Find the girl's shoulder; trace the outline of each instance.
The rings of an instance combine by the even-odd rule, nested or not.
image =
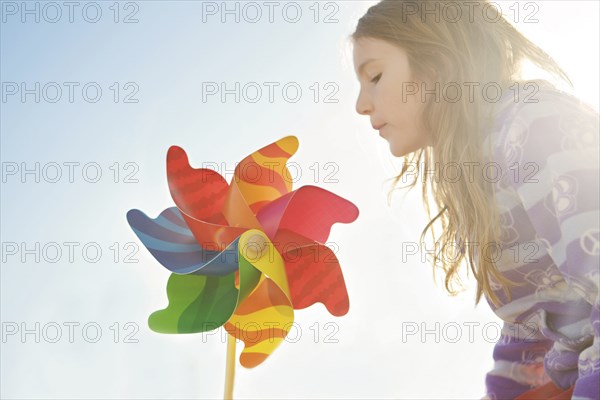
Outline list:
[[[551,82],[542,79],[515,81],[511,86],[507,87],[502,90],[502,94],[495,109],[495,115],[499,118],[501,122],[510,123],[513,118],[521,117],[522,118],[533,119],[539,116],[546,116],[549,114],[580,113],[599,115],[591,106],[572,94],[555,87]]]
[[[598,112],[588,104],[572,94],[561,90],[545,80],[532,80],[528,81],[517,82],[503,94],[495,109],[491,139],[495,148],[506,156],[509,152],[512,156],[525,156],[534,154],[547,156],[552,152],[573,149],[586,149],[598,147],[599,130],[598,125]]]

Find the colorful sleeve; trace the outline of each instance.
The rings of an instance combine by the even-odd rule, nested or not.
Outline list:
[[[527,390],[543,385],[551,379],[544,372],[544,356],[552,345],[552,341],[545,338],[536,330],[527,330],[527,324],[513,324],[505,322],[503,326],[500,338],[494,347],[493,355],[494,363],[493,369],[486,374],[487,399],[513,399]]]
[[[536,103],[522,103],[501,140],[505,157],[505,166],[511,170],[510,184],[516,191],[536,232],[570,289],[579,301],[570,299],[561,304],[563,313],[582,315],[575,334],[563,342],[554,345],[545,358],[546,372],[556,384],[566,389],[576,377],[573,399],[600,399],[600,330],[599,311],[600,227],[599,196],[600,190],[599,161],[600,155],[598,113],[585,104],[569,94],[554,89],[540,92]]]

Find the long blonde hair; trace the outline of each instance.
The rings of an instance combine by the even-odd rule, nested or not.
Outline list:
[[[476,305],[484,293],[489,300],[498,305],[500,301],[493,289],[494,284],[501,284],[507,299],[511,298],[509,286],[520,284],[509,280],[499,272],[491,256],[493,247],[485,244],[498,244],[501,234],[500,217],[493,183],[485,179],[463,179],[453,182],[443,179],[437,166],[445,166],[448,162],[474,166],[474,176],[483,176],[485,166],[482,131],[491,128],[493,105],[479,96],[472,98],[463,95],[457,102],[441,101],[436,103],[431,96],[424,106],[423,123],[432,136],[432,145],[405,156],[401,172],[395,179],[388,197],[411,166],[421,166],[427,173],[422,181],[422,193],[429,221],[420,235],[421,244],[428,229],[431,231],[436,251],[433,258],[434,275],[437,266],[445,272],[445,288],[452,295],[456,294],[455,285],[462,286],[458,273],[462,262],[466,257],[477,283]],[[490,2],[477,2],[481,9],[473,11],[463,1],[423,1],[383,0],[370,8],[359,20],[351,39],[371,38],[384,40],[406,50],[414,76],[431,77],[433,72],[441,85],[452,82],[462,84],[466,82],[497,83],[503,89],[507,88],[521,76],[521,61],[527,60],[573,86],[567,75],[549,55],[521,34],[500,14],[496,16],[489,12]],[[439,213],[432,219],[427,194],[428,181]],[[439,218],[443,233],[436,240],[433,225]],[[419,178],[419,168],[408,188],[414,188]],[[430,13],[436,6],[441,12],[437,15]]]

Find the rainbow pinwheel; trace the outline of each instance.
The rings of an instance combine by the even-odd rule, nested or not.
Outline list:
[[[135,208],[127,213],[128,222],[137,236],[155,258],[171,272],[167,285],[168,307],[150,314],[148,322],[151,329],[160,333],[194,333],[210,331],[223,326],[229,334],[244,342],[245,346],[240,356],[240,364],[248,369],[261,364],[283,341],[292,325],[295,309],[303,309],[320,301],[334,317],[348,313],[349,302],[343,275],[335,254],[325,244],[334,223],[350,223],[358,217],[358,209],[354,204],[330,192],[315,186],[303,186],[293,191],[286,162],[298,150],[298,139],[293,136],[287,136],[253,153],[236,166],[230,185],[216,170],[191,168],[184,149],[173,145],[167,152],[167,175],[170,192],[176,206],[166,209],[154,220]]]

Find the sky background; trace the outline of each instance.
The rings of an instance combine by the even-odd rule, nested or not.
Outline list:
[[[165,158],[168,147],[177,144],[186,150],[194,167],[214,162],[229,182],[236,162],[258,149],[287,135],[297,135],[301,146],[291,160],[300,167],[293,187],[317,185],[356,203],[361,215],[352,225],[335,224],[329,237],[342,267],[350,299],[350,313],[340,318],[329,315],[322,303],[295,312],[296,331],[261,365],[251,370],[236,366],[235,398],[478,398],[484,394],[484,375],[492,366],[492,351],[500,323],[484,301],[474,307],[474,281],[464,294],[451,299],[435,281],[423,254],[403,255],[402,244],[416,243],[426,220],[419,190],[395,195],[391,206],[386,205],[387,179],[395,175],[400,161],[389,154],[387,143],[372,129],[368,118],[354,112],[358,91],[348,39],[358,19],[374,1],[278,2],[271,23],[264,2],[257,2],[263,15],[254,23],[255,10],[239,2],[226,2],[228,8],[239,7],[239,23],[232,14],[220,17],[225,3],[183,1],[77,2],[71,23],[64,3],[2,2],[0,45],[2,93],[0,122],[2,174],[0,217],[2,221],[0,397],[14,399],[53,398],[222,398],[226,350],[225,335],[161,335],[147,328],[147,315],[166,306],[166,283],[169,274],[138,241],[126,221],[126,211],[136,207],[153,217],[173,205],[166,183]],[[598,1],[512,2],[501,2],[502,12],[525,34],[553,56],[571,76],[575,94],[598,110]],[[254,103],[228,95],[223,103],[219,96],[202,97],[205,82],[226,83],[228,88],[256,81],[263,90],[261,99]],[[285,98],[281,88],[287,83],[296,83],[303,91],[297,103]],[[286,21],[281,10],[297,4],[302,13],[295,23]],[[262,82],[278,82],[272,103]],[[31,10],[39,9],[39,23],[22,9],[24,4]],[[22,101],[21,84],[32,91]],[[532,12],[537,22],[522,22]],[[92,103],[97,86],[102,94]],[[215,6],[217,15],[203,12]],[[71,103],[68,86],[75,87]],[[291,19],[295,9],[286,9]]]

